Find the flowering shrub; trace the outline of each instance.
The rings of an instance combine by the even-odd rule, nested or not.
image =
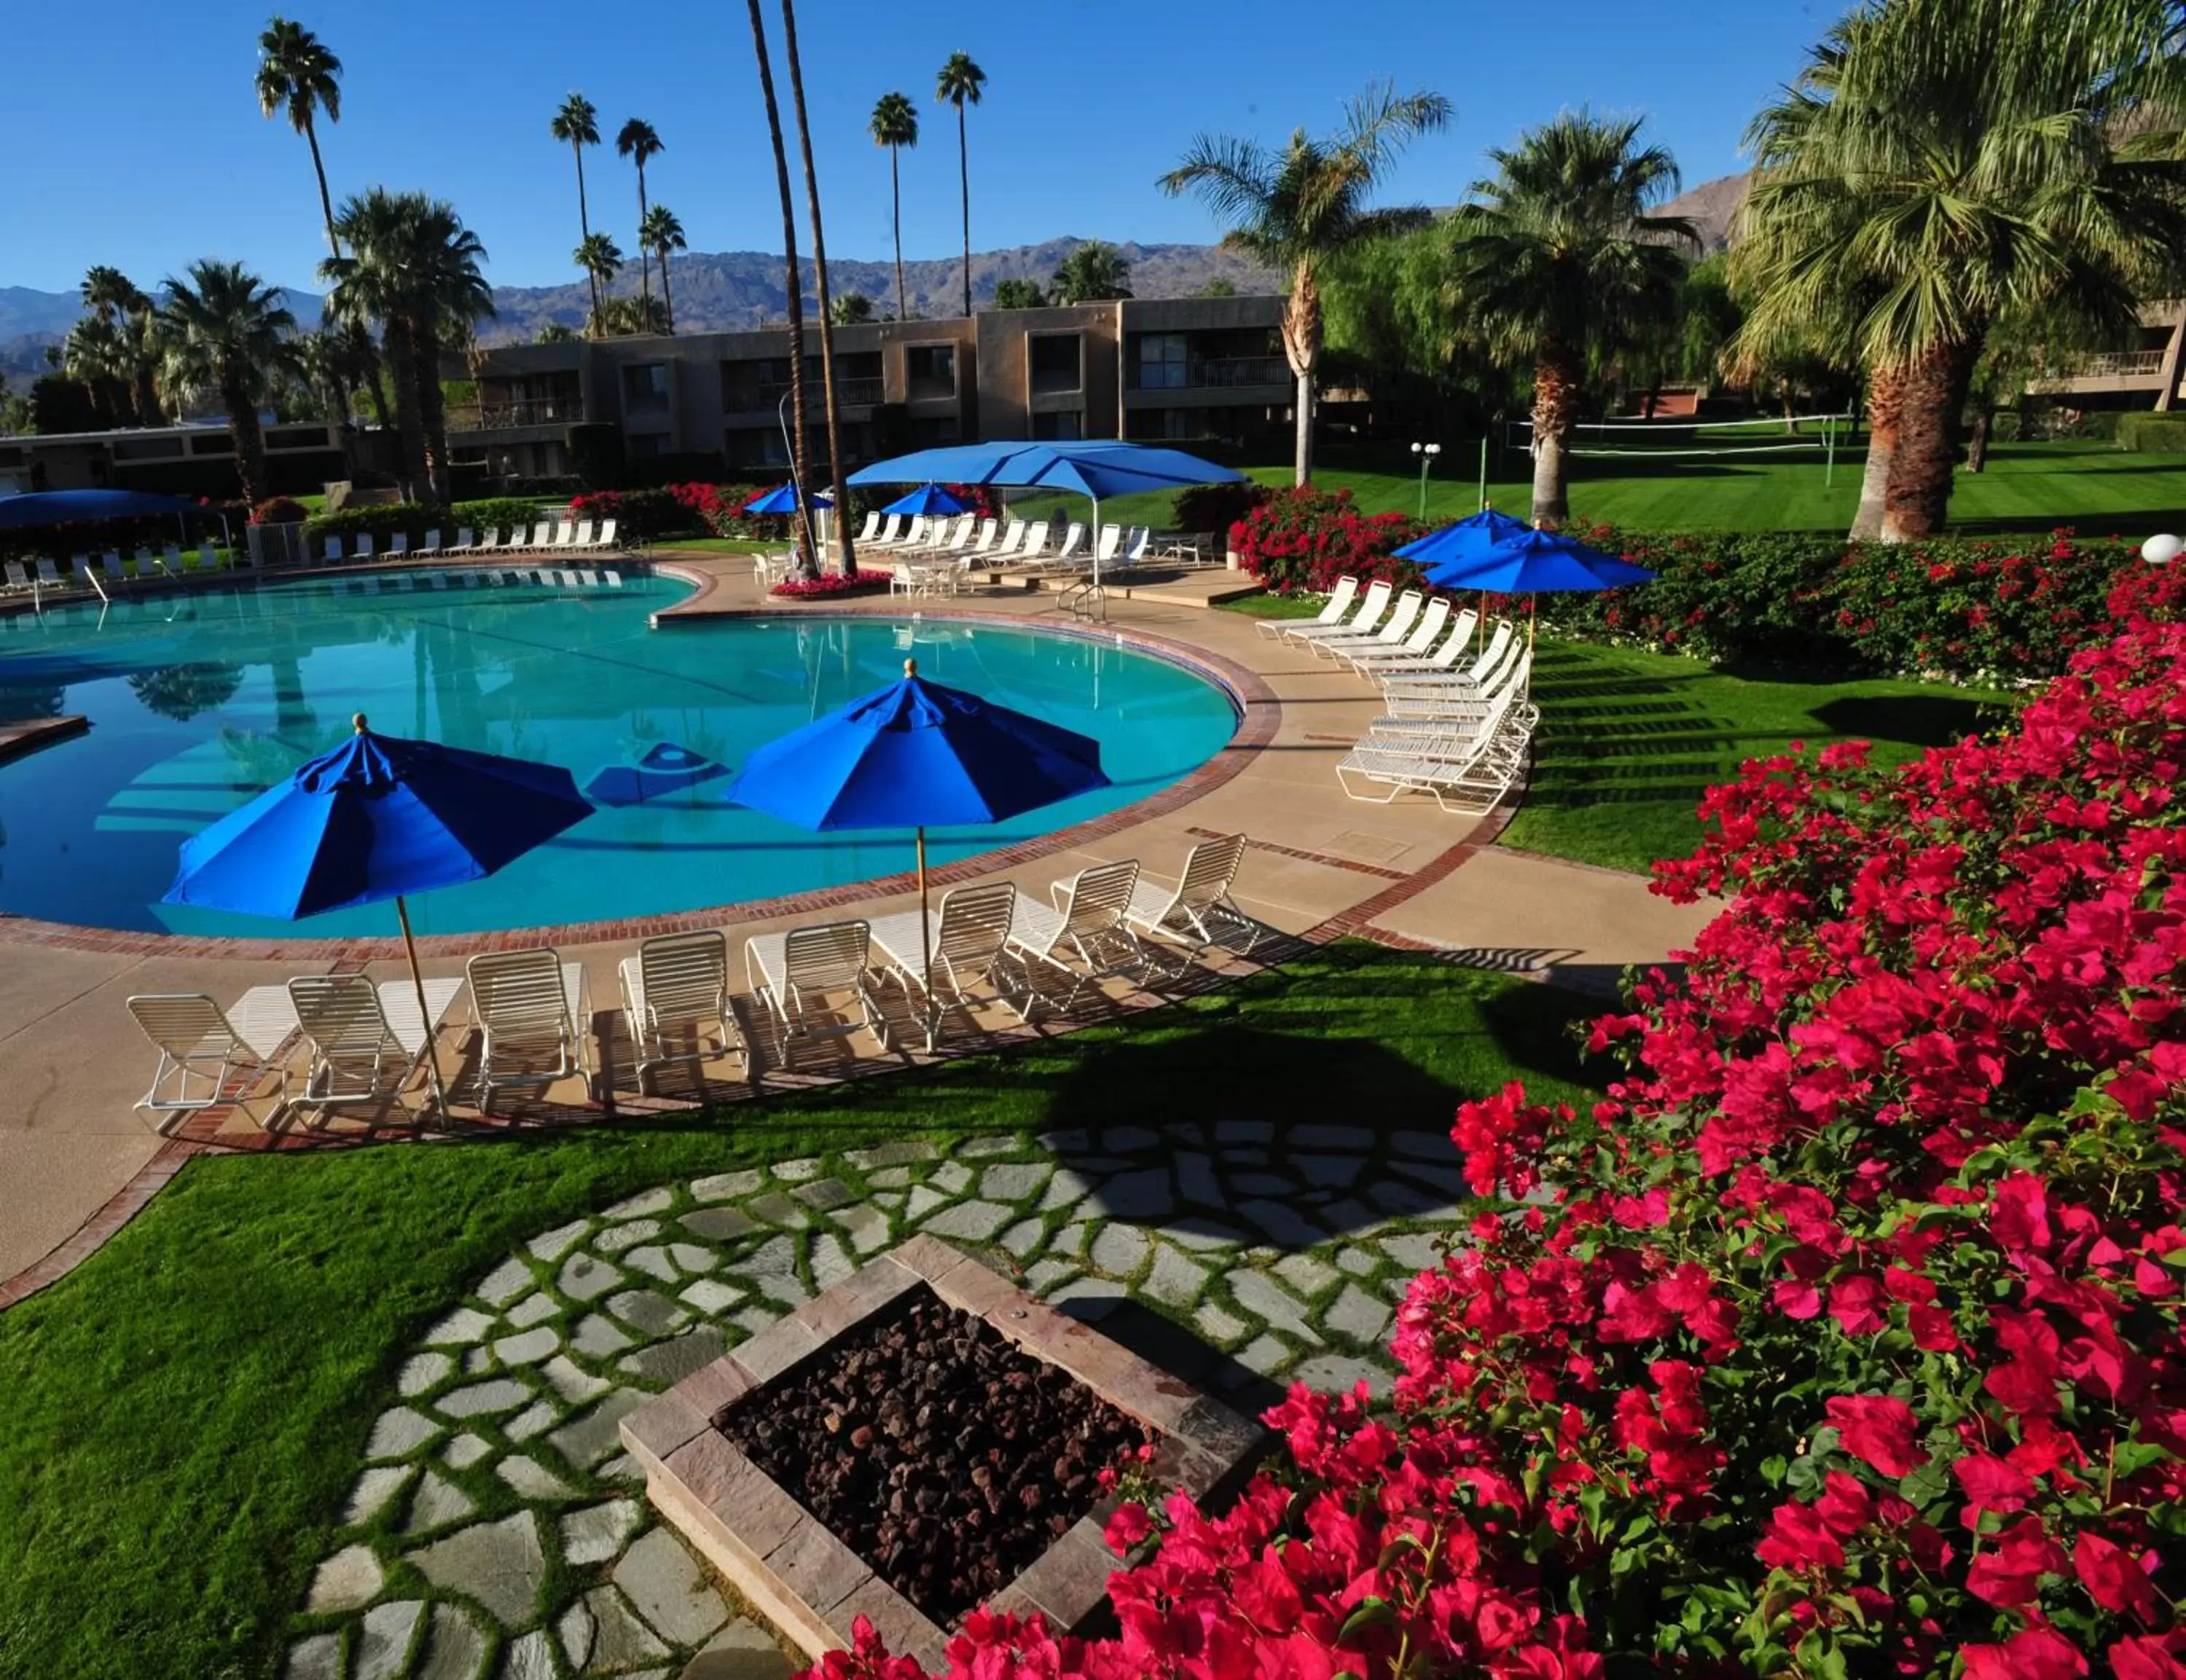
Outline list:
[[[262,525],[294,524],[302,522],[309,517],[307,509],[300,502],[287,496],[275,496],[261,501],[250,512],[249,523]]]
[[[1271,493],[1267,487],[1254,482],[1213,484],[1191,487],[1178,492],[1174,503],[1173,521],[1176,528],[1188,533],[1213,532],[1227,534],[1234,524],[1245,518],[1268,500]]]
[[[572,496],[569,507],[575,517],[617,519],[619,538],[653,541],[674,535],[702,535],[715,528],[715,517],[726,510],[737,510],[757,491],[739,487],[692,482],[631,490],[603,490]],[[757,524],[735,531],[715,531],[719,535],[749,535]]]
[[[1460,1107],[1453,1134],[1479,1207],[1463,1245],[1413,1283],[1392,1341],[1401,1371],[1388,1411],[1298,1387],[1270,1414],[1285,1450],[1226,1515],[1128,1503],[1108,1524],[1111,1544],[1149,1549],[1109,1584],[1120,1635],[1084,1643],[1001,1615],[970,1617],[947,1654],[956,1680],[1015,1676],[1572,1679],[1646,1673],[2156,1680],[2186,1677],[2178,1565],[2186,1555],[2186,626],[2136,613],[2120,638],[2082,653],[2001,738],[1965,742],[1884,774],[1853,743],[1757,762],[1703,801],[1707,835],[1693,859],[1658,866],[1658,889],[1679,900],[1721,893],[1729,905],[1699,937],[1681,982],[1652,972],[1593,1034],[1625,1072],[1589,1114],[1544,1109],[1517,1086]],[[916,1677],[866,1630],[815,1672],[832,1680]]]
[[[1244,568],[1275,594],[1327,591],[1337,576],[1347,574],[1412,586],[1420,581],[1416,566],[1392,557],[1392,551],[1424,535],[1427,529],[1402,513],[1388,512],[1369,516],[1358,512],[1349,490],[1329,490],[1309,486],[1272,493],[1230,526],[1229,541]]]
[[[848,578],[838,572],[827,572],[812,580],[788,579],[771,587],[770,594],[786,598],[814,599],[836,598],[885,591],[891,586],[888,573],[861,572]]]

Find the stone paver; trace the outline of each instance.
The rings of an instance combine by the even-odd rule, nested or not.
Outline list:
[[[406,1600],[376,1604],[363,1618],[352,1671],[353,1680],[391,1680],[404,1671],[414,1638],[429,1607],[423,1600]]]
[[[525,1383],[502,1377],[453,1390],[436,1401],[434,1408],[447,1416],[463,1418],[500,1414],[513,1410],[533,1398],[533,1392]]]
[[[647,1395],[636,1390],[617,1390],[590,1410],[549,1435],[548,1441],[575,1468],[590,1468],[617,1446],[619,1420],[645,1402]]]
[[[321,1634],[299,1640],[290,1646],[284,1670],[284,1680],[342,1680],[342,1647],[339,1634]]]
[[[475,1503],[461,1489],[429,1470],[424,1472],[413,1495],[403,1532],[407,1535],[423,1535],[447,1526],[470,1515],[476,1509]]]
[[[765,1630],[748,1620],[740,1619],[721,1630],[685,1667],[677,1680],[785,1680],[798,1670]]]
[[[490,1455],[494,1448],[485,1441],[474,1434],[464,1433],[450,1441],[440,1454],[443,1462],[459,1471]]]
[[[368,1547],[351,1544],[320,1563],[307,1593],[305,1608],[315,1612],[341,1610],[361,1605],[376,1595],[384,1582],[385,1573],[376,1555]]]
[[[464,1612],[448,1604],[434,1605],[428,1634],[424,1665],[418,1672],[418,1680],[475,1680],[485,1656],[486,1643],[476,1623]]]
[[[652,1336],[668,1334],[690,1321],[690,1312],[675,1302],[651,1291],[631,1291],[614,1296],[606,1303],[610,1313],[625,1324]]]
[[[434,1584],[465,1594],[478,1602],[507,1627],[520,1627],[530,1618],[546,1566],[535,1515],[527,1509],[496,1522],[478,1524],[408,1554],[409,1560]]]
[[[572,1256],[563,1265],[556,1282],[560,1292],[574,1301],[589,1302],[612,1291],[622,1283],[624,1275],[619,1268],[585,1253]]]
[[[352,1488],[342,1515],[344,1526],[355,1526],[368,1521],[381,1510],[412,1474],[407,1466],[370,1467],[362,1471]]]
[[[705,1642],[729,1617],[720,1593],[706,1580],[687,1548],[666,1528],[654,1528],[632,1545],[613,1571],[612,1578],[650,1626],[680,1644],[692,1645]]]
[[[1145,1233],[1132,1226],[1118,1223],[1103,1227],[1094,1236],[1087,1256],[1096,1268],[1113,1276],[1124,1277],[1135,1273],[1145,1260],[1151,1245]]]
[[[572,1566],[603,1562],[618,1555],[625,1542],[643,1520],[643,1509],[634,1500],[615,1500],[570,1513],[562,1518],[559,1525],[563,1554]]]
[[[975,1242],[983,1241],[994,1235],[1011,1218],[1014,1210],[1004,1205],[974,1199],[955,1205],[926,1223],[925,1230],[933,1235]]]
[[[447,1378],[456,1369],[456,1360],[446,1352],[428,1352],[414,1355],[406,1361],[398,1375],[397,1391],[405,1397],[413,1397],[425,1393]]]
[[[376,1421],[367,1447],[367,1459],[404,1459],[440,1432],[440,1426],[408,1407],[396,1407],[382,1413]]]

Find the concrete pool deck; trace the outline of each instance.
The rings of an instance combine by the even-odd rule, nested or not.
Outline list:
[[[1380,708],[1373,689],[1348,671],[1257,634],[1255,619],[1207,608],[1236,578],[1202,572],[1116,597],[1106,630],[1221,674],[1243,701],[1247,724],[1233,743],[1179,788],[1048,839],[950,867],[946,882],[1011,878],[1045,899],[1047,884],[1096,861],[1137,856],[1150,876],[1173,881],[1191,846],[1209,835],[1242,831],[1251,841],[1235,894],[1242,909],[1281,932],[1318,939],[1351,932],[1595,991],[1628,963],[1657,960],[1689,940],[1712,912],[1656,899],[1640,878],[1488,847],[1502,820],[1449,817],[1424,798],[1370,805],[1344,798],[1332,766]],[[360,968],[384,978],[399,973],[392,942],[207,942],[68,928],[0,919],[0,1307],[50,1281],[142,1202],[147,1168],[160,1182],[191,1149],[266,1146],[248,1112],[219,1110],[171,1144],[132,1109],[156,1061],[124,1008],[132,993],[205,991],[221,1002],[294,974]],[[602,1054],[621,1089],[582,1114],[603,1116],[751,1094],[725,1063],[701,1091],[634,1100],[616,1027],[615,966],[641,939],[674,924],[724,927],[739,976],[744,934],[914,905],[909,881],[894,877],[817,894],[650,921],[552,931],[565,957],[587,967]],[[701,594],[671,612],[679,623],[720,615],[814,608],[768,602],[741,557],[669,552],[654,560],[702,583]],[[1012,590],[903,605],[882,597],[819,609],[944,620],[953,616],[1068,628],[1052,594]],[[527,932],[425,941],[428,973],[457,974],[470,951],[539,943]],[[900,1054],[828,1063],[831,1073],[866,1073],[906,1064]],[[770,1068],[763,1089],[776,1091],[810,1082]]]

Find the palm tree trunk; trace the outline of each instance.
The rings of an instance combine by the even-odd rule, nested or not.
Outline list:
[[[1944,528],[1953,483],[1955,455],[1961,414],[1979,346],[1939,345],[1906,368],[1900,434],[1886,479],[1881,540],[1897,544],[1934,535]]]
[[[588,243],[590,238],[587,199],[582,160],[582,144],[573,141],[573,153],[575,161],[577,182],[580,193],[580,233],[584,242]],[[601,298],[597,277],[587,268],[591,290],[594,329],[597,333],[601,311]]]
[[[1532,516],[1536,524],[1550,529],[1559,529],[1569,518],[1566,458],[1567,443],[1582,388],[1576,356],[1558,339],[1544,339],[1537,356],[1533,409],[1534,469]]]
[[[829,457],[832,499],[840,515],[833,520],[840,570],[846,579],[858,574],[848,513],[849,507],[844,459],[840,439],[836,384],[832,358],[832,322],[821,210],[801,75],[793,0],[782,0],[787,66],[799,133],[813,242],[825,405],[825,429]]]
[[[667,330],[671,336],[675,333],[670,270],[670,247],[664,244],[659,248],[658,255],[661,267]]]
[[[642,236],[638,242],[641,253],[641,270],[642,294],[645,305],[645,318],[649,327],[650,320],[650,297],[649,250]],[[640,206],[639,227],[642,229],[646,219],[647,206],[643,163],[641,160],[637,165],[637,176]]]
[[[334,227],[334,219],[326,175],[316,134],[315,124],[306,113],[305,132],[311,156],[322,204],[325,228],[333,255],[338,260],[342,255]]]
[[[245,502],[253,508],[267,498],[266,458],[257,409],[243,379],[233,372],[221,380],[221,395],[234,446],[241,490]]]
[[[392,316],[384,324],[384,354],[393,384],[400,488],[405,500],[420,500],[420,485],[427,482],[421,395],[418,388],[418,364],[409,323]]]
[[[900,148],[891,145],[892,221],[894,231],[894,259],[899,298],[897,317],[899,321],[908,320],[904,270],[901,253],[899,159]]]
[[[1903,379],[1900,370],[1879,368],[1870,374],[1867,402],[1869,440],[1859,503],[1849,535],[1853,541],[1875,541],[1881,536],[1886,496],[1892,461],[1898,441],[1903,396]]]
[[[1322,335],[1322,320],[1316,280],[1309,266],[1302,263],[1295,269],[1291,296],[1285,311],[1281,328],[1285,351],[1296,380],[1294,483],[1300,488],[1310,484],[1312,476],[1314,406],[1315,396],[1314,371]]]
[[[440,347],[436,333],[429,330],[414,333],[420,445],[429,500],[435,505],[445,505],[450,501],[444,397],[440,378]]]
[[[748,9],[775,160],[779,198],[783,216],[787,285],[788,329],[793,434],[790,447],[793,472],[802,504],[806,482],[806,399],[804,364],[804,330],[801,277],[797,254],[794,204],[780,116],[759,0],[748,0]],[[819,570],[809,513],[802,505],[795,525],[797,552],[796,576],[806,580],[817,579]]]
[[[960,188],[962,214],[963,251],[962,285],[963,314],[967,318],[972,315],[969,263],[970,259],[967,134],[965,106],[960,98],[957,105],[960,130]]]

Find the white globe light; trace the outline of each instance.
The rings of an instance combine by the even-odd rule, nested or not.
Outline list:
[[[2140,550],[2143,559],[2153,564],[2165,565],[2178,559],[2182,553],[2186,553],[2186,542],[2177,535],[2160,534],[2148,538]]]

